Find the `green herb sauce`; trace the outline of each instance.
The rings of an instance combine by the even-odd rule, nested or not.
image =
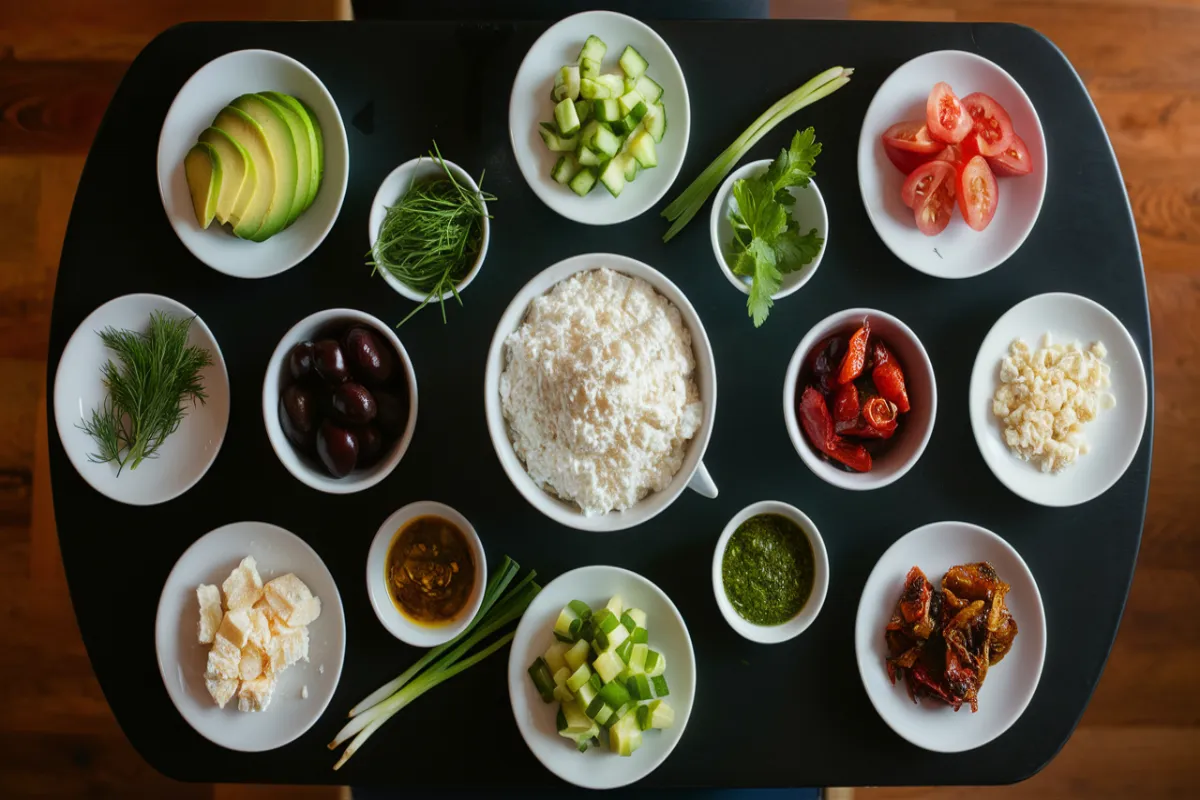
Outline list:
[[[760,625],[779,625],[793,618],[803,607],[811,594],[814,578],[814,557],[811,545],[802,529],[789,519],[776,514],[761,514],[744,521],[731,536],[722,558],[722,578],[726,595],[737,613],[749,622]]]

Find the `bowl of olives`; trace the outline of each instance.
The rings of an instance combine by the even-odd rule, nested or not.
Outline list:
[[[401,460],[412,438],[417,414],[417,385],[411,361],[399,339],[389,327],[371,315],[353,309],[329,309],[307,316],[286,333],[270,358],[263,386],[263,415],[270,443],[286,469],[307,486],[330,493],[347,494],[371,487],[388,475]]]

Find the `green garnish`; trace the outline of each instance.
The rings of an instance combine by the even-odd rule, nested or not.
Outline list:
[[[820,74],[774,104],[756,120],[727,148],[672,202],[663,211],[661,215],[673,223],[663,238],[664,242],[669,241],[695,216],[707,199],[746,152],[773,128],[797,111],[827,96],[848,83],[853,72],[851,68],[834,67]]]
[[[126,465],[135,470],[146,458],[154,458],[164,441],[178,429],[185,413],[184,401],[205,403],[206,396],[199,372],[213,361],[207,349],[186,344],[192,318],[173,319],[158,310],[151,314],[146,334],[108,327],[99,333],[105,346],[116,353],[121,363],[119,368],[111,359],[103,366],[103,380],[108,392],[100,407],[92,410],[91,418],[78,426],[95,440],[99,452],[88,455],[89,460],[96,463],[117,462],[119,474]]]
[[[335,770],[340,768],[379,727],[406,706],[437,685],[488,657],[513,639],[516,631],[511,631],[495,640],[479,651],[464,659],[464,655],[487,637],[521,617],[541,588],[533,579],[537,573],[532,570],[512,588],[505,591],[520,569],[519,565],[506,556],[498,571],[489,579],[479,611],[462,633],[448,642],[431,649],[395,679],[372,693],[349,712],[351,719],[328,746],[332,750],[354,737],[334,766]]]
[[[496,197],[480,190],[477,194],[458,182],[447,166],[434,141],[431,156],[440,164],[446,176],[412,183],[395,205],[388,208],[379,236],[369,256],[374,275],[383,269],[415,291],[428,293],[425,300],[397,324],[398,328],[436,297],[441,307],[444,324],[446,320],[444,297],[449,292],[462,305],[456,286],[470,271],[481,248],[484,218],[489,218],[483,203],[496,201]],[[477,183],[482,187],[483,173]]]
[[[731,270],[736,274],[753,278],[747,308],[756,328],[765,321],[773,304],[772,295],[779,290],[783,274],[795,271],[810,263],[819,253],[824,241],[814,228],[801,235],[799,224],[791,215],[790,208],[796,200],[787,189],[792,186],[807,186],[812,176],[815,158],[821,151],[821,144],[815,141],[813,127],[802,132],[796,132],[788,149],[783,150],[763,175],[735,181],[732,190],[738,207],[728,215],[735,232],[728,259]]]
[[[812,547],[803,531],[791,520],[777,514],[759,514],[741,523],[729,540],[722,558],[722,582],[727,597],[738,615],[756,625],[779,625],[793,618],[806,604],[813,588],[815,563]]]

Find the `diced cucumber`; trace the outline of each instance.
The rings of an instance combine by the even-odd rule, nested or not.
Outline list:
[[[625,717],[630,712],[638,706],[632,699],[614,710],[613,719],[609,721],[611,725],[613,720],[619,720]]]
[[[578,132],[581,126],[573,99],[567,98],[558,103],[554,110],[556,123],[561,137],[569,137]]]
[[[529,674],[534,685],[544,702],[552,702],[556,686],[547,663],[543,657],[538,657],[528,669]]]
[[[624,50],[619,60],[619,64],[626,76],[635,79],[639,78],[645,73],[649,66],[647,61],[631,46],[627,45]]]
[[[551,173],[552,177],[557,183],[566,184],[577,174],[581,167],[573,153],[564,153],[557,161]],[[564,648],[563,652],[568,649]]]
[[[589,713],[595,708],[595,715],[588,713],[597,724],[602,726],[607,725],[610,721],[615,721],[613,715],[614,709],[610,706],[604,703],[602,699],[598,698],[588,708]],[[599,708],[596,708],[597,703],[599,703]]]
[[[539,134],[550,151],[555,152],[570,152],[575,150],[578,146],[579,141],[578,136],[563,137],[558,134],[556,125],[545,123],[539,129]],[[555,633],[563,637],[572,636],[568,626],[571,619],[567,619],[567,629],[561,630],[556,622]]]
[[[647,628],[647,615],[643,610],[636,608],[628,608],[625,613],[632,618],[636,626],[638,627]]]
[[[651,715],[648,703],[647,705],[639,705],[636,712],[636,717],[639,729],[645,731],[651,729]]]
[[[552,675],[566,666],[564,655],[571,646],[560,642],[554,642],[542,656],[548,666]],[[574,158],[569,156],[564,156],[564,158]]]
[[[625,686],[620,681],[612,681],[604,685],[599,694],[606,704],[614,708],[617,708],[631,701],[631,695]]]
[[[598,76],[595,78],[581,78],[580,95],[583,99],[587,100],[606,99],[614,96],[609,84],[601,83],[599,79],[604,76]]]
[[[598,655],[592,666],[606,684],[610,682],[621,672],[625,665],[613,651],[608,650]]]
[[[594,722],[574,703],[563,704],[561,711],[566,725],[559,730],[560,734],[569,738],[574,738],[585,734],[594,727]]]
[[[605,42],[595,35],[589,35],[582,48],[579,55],[579,60],[591,59],[601,63],[607,51],[607,46]]]
[[[661,143],[667,128],[667,119],[664,105],[660,103],[650,106],[643,120],[646,130],[653,136],[655,143]]]
[[[627,679],[626,685],[629,695],[635,700],[640,701],[649,700],[653,698],[652,692],[649,679],[643,674],[636,674]]]
[[[582,753],[587,751],[592,737],[584,736],[576,738],[576,743],[578,751]]]
[[[620,620],[618,615],[614,614],[606,608],[597,613],[594,622],[598,632],[610,633],[620,625]]]
[[[573,672],[586,663],[589,649],[589,643],[584,640],[580,640],[567,650],[564,656],[567,665]]]
[[[588,682],[592,674],[591,670],[586,663],[582,665],[567,677],[566,684],[567,688],[572,692],[576,692],[582,685]]]
[[[668,705],[666,701],[656,699],[644,707],[649,710],[650,722],[650,727],[657,729],[664,729],[672,727],[674,723],[675,715],[673,709]]]
[[[589,718],[594,719],[599,716],[602,710],[606,705],[603,698],[596,693],[585,709],[585,713]]]
[[[564,708],[560,705],[556,715],[556,730],[560,732],[566,729],[567,725]]]
[[[599,674],[598,674],[594,671],[589,683],[598,694],[603,685],[603,681]]]
[[[610,728],[609,733],[609,741],[611,750],[621,756],[630,756],[642,745],[642,732],[638,726],[637,721],[634,715],[628,715]]]
[[[663,88],[647,75],[642,75],[637,80],[635,87],[648,104],[653,104],[658,103],[663,94]]]
[[[628,665],[633,645],[632,639],[627,639],[615,649],[616,654]]]
[[[637,82],[637,79],[626,76],[623,82],[623,93],[635,90]]]
[[[561,68],[558,79],[556,81],[556,86],[562,86],[564,91],[561,99],[567,99],[574,101],[579,98],[580,82],[581,78],[580,73],[580,68],[575,65],[568,65]]]
[[[664,655],[659,652],[648,649],[645,662],[645,672],[650,678],[663,675],[666,667],[666,660]]]
[[[600,73],[601,64],[599,59],[582,58],[580,62],[581,78],[586,78],[594,80]]]
[[[648,631],[642,627],[636,628],[631,636],[632,641],[636,644],[648,644]],[[636,165],[636,160],[630,157],[631,162]]]
[[[636,125],[631,115],[624,118],[608,124],[614,133],[619,136],[624,136],[631,132]]]
[[[608,89],[608,96],[616,98],[625,93],[623,80],[620,76],[612,74],[602,74],[592,80]]]
[[[645,644],[635,643],[631,650],[631,655],[628,663],[630,670],[636,673],[641,673],[645,671],[645,664],[648,657],[649,647]]]
[[[624,177],[627,182],[634,181],[640,168],[635,159],[627,153],[620,155],[623,161],[624,171]],[[637,640],[634,637],[639,629],[635,629],[634,634],[623,644],[636,644]],[[644,629],[640,629],[645,633]]]
[[[574,696],[564,684],[559,686],[556,686],[552,694],[553,699],[563,704],[573,704],[574,700]]]
[[[591,167],[585,167],[570,181],[569,186],[578,196],[586,196],[594,187],[597,181],[595,169]],[[581,640],[581,643],[587,646],[586,640]]]
[[[618,103],[622,117],[631,114],[635,107],[640,104],[645,105],[643,96],[635,89],[622,95],[618,99]]]
[[[604,163],[606,160],[581,143],[577,151],[577,159],[580,165],[584,167],[597,167]]]
[[[623,116],[620,112],[619,107],[619,101],[611,98],[606,98],[593,101],[593,109],[596,120],[608,122],[614,122],[618,120]]]
[[[631,633],[635,630],[637,626],[636,622],[630,614],[627,612],[622,613],[620,621],[623,626]]]
[[[664,675],[658,675],[650,679],[655,696],[659,698],[669,696],[669,689]]]
[[[567,605],[580,619],[587,620],[592,616],[592,611],[589,605],[581,600],[576,599],[570,601]]]
[[[604,607],[619,617],[624,611],[622,598],[618,595],[614,595]]]
[[[602,154],[610,158],[619,152],[621,145],[621,141],[619,137],[606,127],[601,124],[596,131],[590,143],[585,140],[589,147],[599,154]]]
[[[591,117],[593,109],[592,107],[592,103],[581,98],[575,101],[575,108],[581,124],[586,123]]]
[[[618,196],[624,187],[624,168],[622,159],[614,158],[601,171],[599,179],[614,197]],[[597,631],[595,642],[599,652],[611,650],[619,646],[629,638],[629,632],[623,625],[617,624],[611,632]]]
[[[572,673],[572,672],[568,667],[564,666],[553,673],[553,681],[556,686],[565,686]]]
[[[578,705],[584,709],[598,696],[598,692],[593,687],[590,681],[581,685],[575,693]]]
[[[652,135],[647,131],[641,131],[632,137],[629,144],[629,152],[637,161],[642,168],[651,168],[657,166],[657,157],[655,144]]]

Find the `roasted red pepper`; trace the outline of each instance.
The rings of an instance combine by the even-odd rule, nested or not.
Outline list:
[[[904,413],[908,412],[911,408],[906,389],[904,375],[897,361],[891,358],[882,363],[878,363],[878,356],[877,362],[872,374],[873,383],[881,396],[895,405],[899,412]]]
[[[862,407],[861,411],[864,421],[878,431],[885,432],[890,436],[895,430],[897,426],[897,406],[878,396],[869,399]]]
[[[840,364],[841,354],[845,347],[845,336],[833,336],[822,341],[810,353],[807,360],[808,371],[811,376],[811,380],[822,392],[827,394],[833,392],[837,387],[837,371]]]
[[[877,367],[894,360],[893,356],[882,339],[878,337],[873,337],[871,344],[873,366]]]
[[[833,401],[833,417],[836,422],[847,422],[855,420],[859,416],[860,410],[859,398],[857,386],[853,383],[848,383],[839,387]]]
[[[801,424],[809,441],[817,451],[857,472],[868,472],[871,467],[871,456],[862,445],[845,441],[835,433],[833,420],[823,395],[814,387],[808,386],[802,394],[797,409]]]
[[[863,370],[867,355],[867,347],[870,334],[869,320],[864,319],[863,324],[850,338],[847,351],[843,358],[839,369],[837,383],[842,384],[847,384],[859,377]]]

